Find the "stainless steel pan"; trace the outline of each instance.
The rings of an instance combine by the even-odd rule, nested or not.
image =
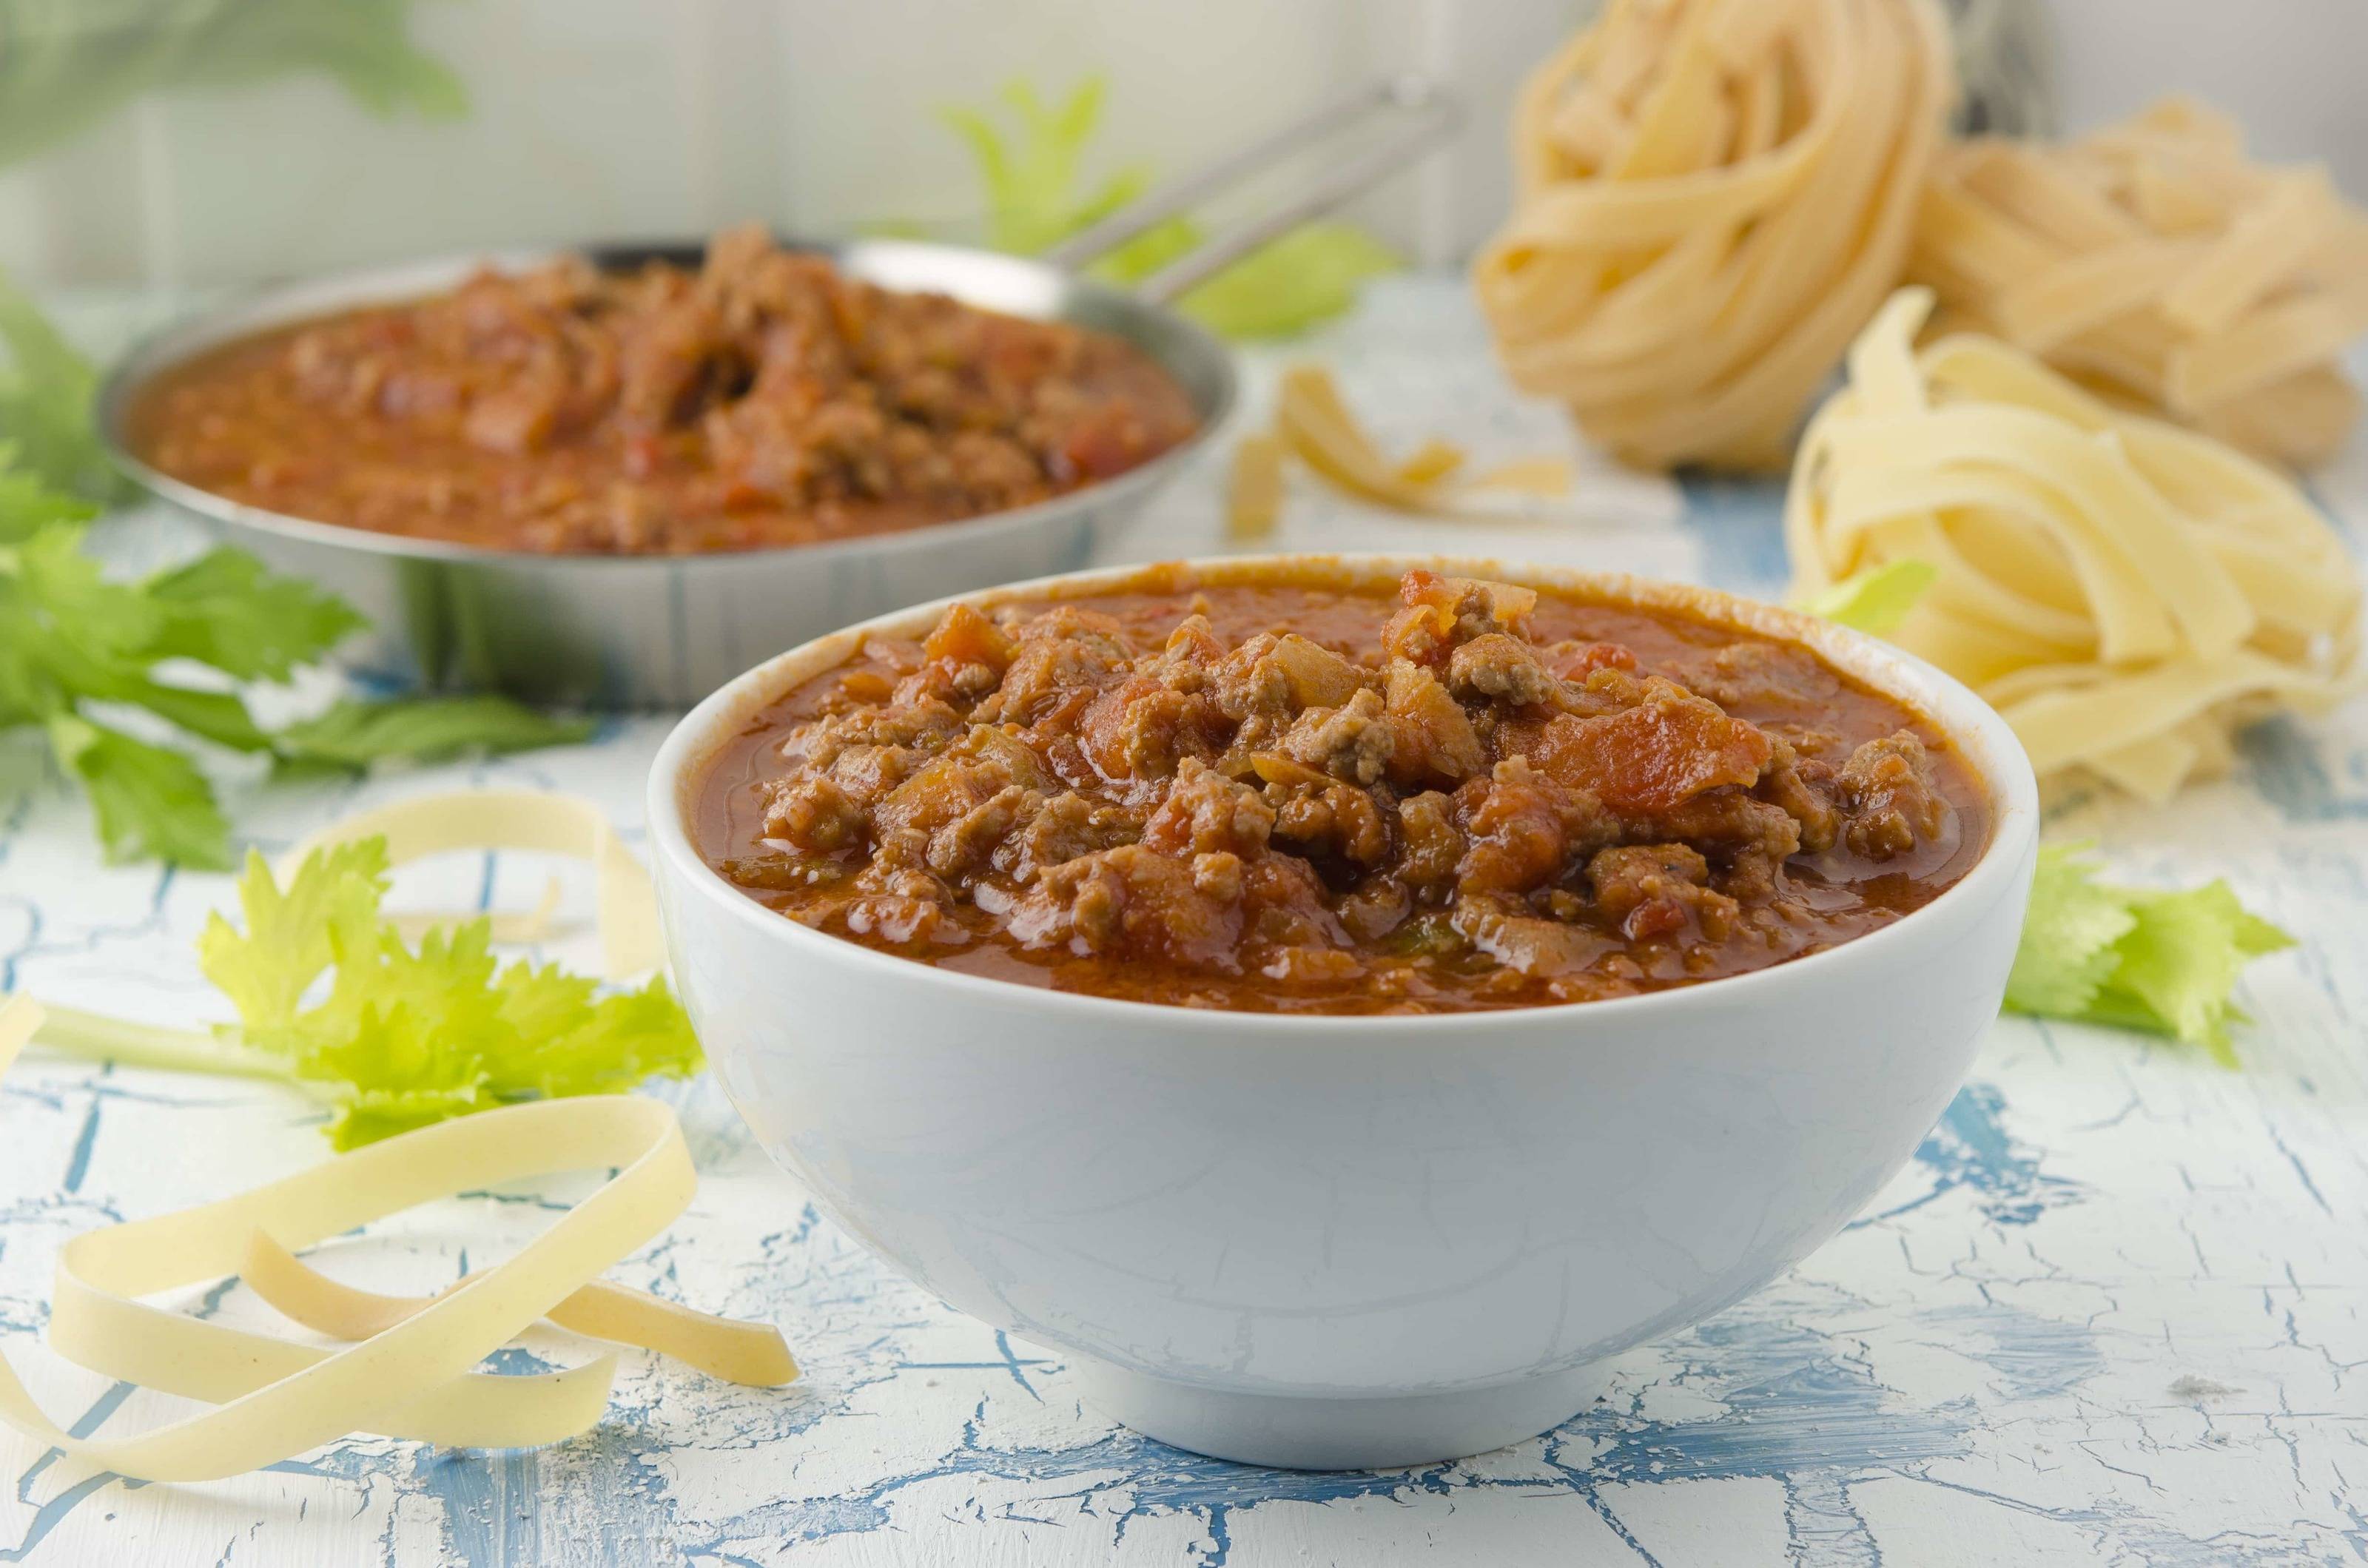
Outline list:
[[[770,654],[855,620],[984,585],[1085,566],[1100,537],[1138,509],[1207,443],[1233,407],[1237,376],[1228,349],[1166,303],[1241,255],[1396,169],[1453,126],[1457,106],[1428,81],[1399,79],[1372,84],[1081,234],[1039,261],[950,245],[880,241],[815,245],[848,274],[894,290],[939,291],[975,306],[1111,332],[1144,349],[1183,386],[1202,422],[1193,439],[1126,473],[1041,504],[868,539],[696,556],[566,556],[501,551],[370,532],[274,513],[191,486],[151,469],[129,449],[125,415],[142,386],[198,353],[241,336],[361,305],[399,301],[455,285],[479,266],[531,267],[562,253],[514,253],[444,258],[276,287],[167,328],[140,344],[113,372],[98,396],[97,424],[116,462],[148,489],[278,567],[331,586],[371,618],[375,629],[340,651],[352,667],[434,688],[498,690],[532,700],[619,708],[686,706]],[[1270,213],[1203,245],[1128,292],[1077,275],[1075,267],[1315,138],[1330,136],[1378,113],[1402,122]],[[596,265],[623,267],[659,258],[696,266],[702,250],[697,243],[586,246]]]

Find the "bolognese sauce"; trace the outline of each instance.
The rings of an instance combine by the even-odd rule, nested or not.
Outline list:
[[[1143,351],[1108,333],[981,310],[939,294],[896,292],[844,275],[825,256],[785,249],[753,227],[718,235],[697,271],[661,263],[609,273],[578,257],[517,273],[483,270],[452,290],[409,302],[356,310],[231,342],[166,372],[142,391],[129,415],[131,447],[154,469],[202,489],[288,516],[360,529],[504,550],[563,553],[689,553],[816,543],[951,520],[1039,502],[1123,473],[1189,438],[1198,420],[1185,390]]]
[[[1109,997],[1233,1009],[1330,1013],[1438,1012],[1590,1001],[1748,972],[1850,940],[1907,915],[1960,879],[1987,846],[1990,812],[1976,776],[1926,717],[1843,675],[1805,646],[1667,609],[1575,598],[1416,570],[1391,597],[1287,578],[952,609],[923,638],[869,637],[847,661],[781,695],[714,758],[701,786],[695,832],[711,864],[755,900],[827,934],[950,970]]]

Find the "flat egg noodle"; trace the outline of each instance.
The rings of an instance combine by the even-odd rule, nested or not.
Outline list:
[[[2336,533],[2290,480],[2210,437],[2109,405],[2024,351],[1990,337],[1959,333],[1917,347],[1917,335],[1934,302],[1928,290],[1898,291],[1850,350],[1850,381],[1813,417],[1788,489],[1784,524],[1798,603],[1898,562],[1923,561],[1934,570],[1930,587],[1886,636],[1966,681],[2009,722],[2044,778],[2085,772],[2152,800],[2229,765],[2236,731],[2278,710],[2319,712],[2355,688],[2362,592],[2358,574]],[[2083,222],[2075,200],[2039,203],[2064,230]]]

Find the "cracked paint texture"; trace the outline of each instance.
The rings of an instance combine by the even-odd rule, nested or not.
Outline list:
[[[1621,1358],[1605,1398],[1543,1438],[1461,1462],[1385,1472],[1306,1474],[1231,1466],[1148,1442],[1082,1408],[1060,1357],[961,1317],[871,1260],[757,1153],[710,1082],[671,1087],[705,1179],[691,1211],[617,1277],[703,1306],[780,1322],[807,1372],[791,1391],[742,1391],[629,1357],[609,1420],[584,1438],[535,1453],[457,1453],[358,1438],[234,1482],[179,1489],[63,1474],[53,1457],[0,1441],[0,1562],[937,1564],[1385,1564],[1419,1560],[1486,1563],[2241,1564],[2368,1563],[2368,722],[2356,709],[2318,724],[2270,723],[2249,737],[2238,775],[2148,812],[2094,798],[2059,806],[2053,832],[2096,838],[2122,880],[2188,882],[2218,874],[2304,941],[2248,977],[2241,1074],[2158,1040],[2012,1018],[1998,1024],[1970,1080],[1900,1175],[1840,1236],[1767,1290],[1693,1328]],[[0,1333],[37,1392],[78,1431],[122,1431],[187,1407],[64,1368],[36,1347],[56,1246],[77,1230],[211,1197],[297,1168],[325,1152],[307,1107],[263,1086],[32,1060],[0,1088]],[[219,1016],[188,947],[225,879],[97,866],[85,812],[19,737],[0,738],[0,985],[156,1021]],[[1583,517],[1527,524],[1428,524],[1357,508],[1299,483],[1279,543],[1294,549],[1454,550],[1614,568],[1778,593],[1777,495],[1764,485],[1667,483],[1602,471],[1587,475]],[[1558,416],[1505,392],[1460,286],[1402,278],[1319,346],[1388,441],[1449,435],[1490,461],[1566,445]],[[275,789],[235,776],[226,803],[267,850],[356,805],[472,780],[564,788],[597,799],[638,837],[641,775],[665,722],[612,721],[591,745],[492,765],[392,774],[357,786]],[[559,1185],[462,1197],[330,1249],[329,1267],[362,1285],[417,1290],[517,1244],[574,1192]],[[1220,551],[1220,460],[1184,479],[1107,552],[1110,560]],[[504,855],[406,871],[397,892],[424,905],[531,904],[551,868]],[[2339,514],[2368,520],[2368,462],[2354,457],[2317,482]],[[182,1303],[233,1322],[268,1323],[269,1312],[233,1281]],[[529,1370],[581,1354],[558,1335],[505,1351],[496,1369]],[[586,935],[561,931],[548,952],[585,962]]]

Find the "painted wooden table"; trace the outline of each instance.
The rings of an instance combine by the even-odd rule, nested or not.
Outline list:
[[[1463,1462],[1385,1473],[1304,1474],[1241,1468],[1162,1448],[1081,1409],[1059,1357],[964,1320],[871,1260],[757,1151],[710,1083],[676,1092],[705,1179],[691,1212],[620,1276],[703,1306],[779,1321],[807,1369],[789,1392],[726,1389],[676,1367],[629,1360],[609,1420],[587,1437],[540,1452],[481,1454],[358,1439],[240,1481],[185,1488],[59,1481],[49,1460],[0,1437],[0,1561],[49,1563],[623,1562],[920,1564],[1863,1563],[1867,1564],[2368,1562],[2368,711],[2308,728],[2273,723],[2248,741],[2238,775],[2151,811],[2098,799],[2066,802],[2052,831],[2098,839],[2123,880],[2186,882],[2218,875],[2304,940],[2248,976],[2242,1074],[2138,1036],[2007,1018],[1910,1165],[1844,1233],[1770,1289],[1691,1331],[1622,1358],[1608,1396],[1548,1437]],[[37,1391],[80,1432],[128,1430],[176,1406],[61,1366],[36,1346],[55,1248],[74,1231],[214,1196],[300,1167],[324,1152],[308,1108],[269,1087],[34,1060],[0,1088],[0,1331]],[[189,947],[224,879],[97,866],[86,814],[21,736],[0,742],[0,986],[159,1022],[216,1013]],[[1783,572],[1773,492],[1755,485],[1691,486],[1592,474],[1584,515],[1484,528],[1377,516],[1303,485],[1280,542],[1310,548],[1458,549],[1628,569],[1772,595]],[[1407,278],[1377,289],[1360,316],[1315,345],[1393,439],[1444,433],[1497,458],[1565,445],[1559,416],[1510,397],[1456,284]],[[343,789],[233,785],[234,819],[268,850],[355,805],[468,781],[539,784],[586,794],[638,835],[641,778],[666,721],[611,722],[590,745],[484,767],[408,772]],[[439,1281],[530,1233],[563,1190],[455,1199],[336,1263],[360,1283]],[[404,877],[397,893],[425,905],[531,903],[550,869],[505,856]],[[1213,465],[1165,495],[1112,558],[1222,550]],[[2368,525],[2368,459],[2319,477],[2331,508]],[[230,1322],[268,1315],[233,1282],[189,1303]],[[532,1343],[504,1356],[520,1369],[567,1351]],[[583,933],[557,934],[552,952],[583,954]]]

